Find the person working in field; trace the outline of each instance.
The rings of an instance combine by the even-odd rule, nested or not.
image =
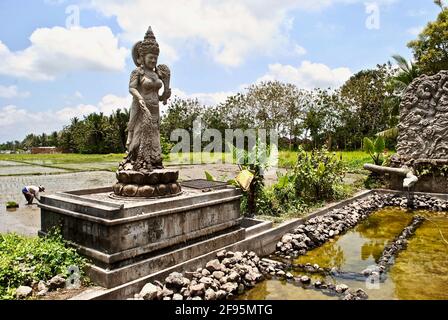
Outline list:
[[[33,199],[36,198],[40,203],[40,197],[39,193],[45,191],[45,189],[42,185],[38,186],[34,186],[30,185],[32,186],[25,186],[22,190],[22,192],[26,199],[29,205],[33,203]]]

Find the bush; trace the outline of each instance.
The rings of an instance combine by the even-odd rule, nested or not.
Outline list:
[[[41,280],[46,281],[59,274],[68,276],[67,269],[70,266],[77,266],[81,273],[87,261],[79,255],[76,250],[67,246],[59,232],[55,231],[42,238],[37,237],[33,238],[29,238],[12,233],[10,234],[0,234],[0,299],[13,299],[15,295],[15,289],[21,285],[31,285],[32,282]]]
[[[334,199],[340,198],[343,194],[342,180],[345,174],[346,170],[342,162],[337,159],[336,154],[331,154],[324,148],[307,153],[301,148],[298,153],[297,163],[293,171],[296,195],[301,197],[307,202],[313,202],[321,200]]]

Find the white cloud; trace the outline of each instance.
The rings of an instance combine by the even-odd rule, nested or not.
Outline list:
[[[178,97],[184,99],[196,99],[201,103],[208,106],[212,106],[226,101],[227,97],[235,94],[235,92],[229,91],[225,92],[203,93],[196,93],[188,94],[180,89],[174,88],[172,90],[172,97]]]
[[[0,85],[0,98],[15,98],[19,97],[20,98],[25,98],[29,96],[31,94],[28,92],[21,92],[19,91],[17,86],[13,85],[9,86],[4,86]]]
[[[297,55],[302,56],[300,55],[305,55],[307,52],[305,48],[301,46],[296,44],[294,48],[294,53]]]
[[[122,71],[125,67],[125,60],[128,53],[127,48],[119,47],[118,40],[109,28],[103,27],[80,28],[80,27],[68,29],[60,27],[46,28],[40,28],[35,30],[30,37],[31,46],[23,50],[12,52],[5,44],[0,41],[0,74],[37,80],[53,80],[58,75],[73,71],[87,70],[94,71]]]
[[[424,26],[418,26],[414,27],[407,29],[407,32],[412,35],[415,36],[419,35],[423,30],[424,28]]]
[[[90,6],[107,17],[115,17],[123,32],[120,36],[129,41],[134,42],[141,39],[150,23],[161,46],[161,59],[166,60],[178,59],[187,46],[199,46],[205,48],[214,61],[225,66],[232,67],[238,66],[255,54],[273,54],[293,52],[295,44],[289,37],[289,32],[293,26],[292,12],[295,10],[310,11],[322,10],[336,4],[362,4],[366,0],[262,0],[168,0],[160,1],[134,0],[125,1],[119,0],[90,0]],[[389,5],[399,0],[375,0],[380,5]]]
[[[251,54],[258,53],[268,54],[282,50],[286,51],[293,46],[288,38],[288,31],[291,27],[288,17],[288,11],[297,6],[297,1],[242,1],[232,0],[228,1],[180,0],[152,1],[150,5],[144,0],[124,1],[104,0],[91,0],[92,6],[102,13],[107,16],[115,16],[119,25],[123,30],[122,38],[133,42],[141,39],[150,23],[161,46],[161,59],[175,59],[179,57],[187,46],[199,46],[205,49],[215,62],[227,66],[234,67],[243,63]],[[299,1],[302,6],[308,1]]]
[[[39,134],[43,132],[49,133],[61,130],[64,126],[69,124],[70,120],[74,117],[80,118],[93,112],[102,112],[107,116],[117,109],[129,108],[131,103],[131,96],[127,97],[121,97],[110,94],[103,97],[96,105],[88,104],[79,104],[75,106],[64,107],[55,111],[38,111],[28,110],[12,105],[8,105],[0,109],[0,141],[23,139],[27,133],[33,133]]]
[[[296,67],[290,65],[274,64],[269,65],[269,69],[267,73],[256,81],[258,82],[263,81],[271,81],[276,80],[295,84],[300,88],[308,89],[321,88],[325,88],[329,87],[334,88],[338,87],[348,80],[352,74],[349,68],[343,67],[331,69],[331,68],[324,64],[318,63],[313,63],[309,61],[303,61],[300,66]]]

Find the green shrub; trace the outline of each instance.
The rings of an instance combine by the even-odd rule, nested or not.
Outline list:
[[[308,153],[299,148],[297,162],[293,172],[293,179],[295,183],[295,187],[296,195],[308,202],[313,202],[321,200],[340,198],[343,194],[342,180],[346,171],[342,161],[338,160],[336,155],[329,152],[324,148]]]
[[[385,150],[385,141],[383,137],[379,136],[373,141],[366,137],[363,140],[363,145],[364,151],[370,155],[376,166],[377,165],[382,165],[384,159],[383,158],[383,154]]]
[[[78,266],[82,276],[86,260],[79,255],[75,249],[67,246],[59,232],[55,231],[44,237],[29,238],[12,233],[10,234],[0,234],[0,299],[14,299],[15,289],[21,285],[30,285],[33,281],[48,280],[54,276],[60,274],[67,276],[67,268],[70,266]]]

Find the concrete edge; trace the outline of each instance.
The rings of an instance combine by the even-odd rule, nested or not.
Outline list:
[[[347,199],[335,203],[331,203],[302,218],[298,218],[286,221],[277,226],[245,238],[245,239],[235,243],[213,251],[203,255],[149,275],[110,289],[99,290],[78,295],[69,300],[97,300],[124,299],[131,296],[138,291],[148,282],[155,280],[162,280],[170,273],[175,271],[182,272],[194,270],[216,257],[216,253],[224,249],[234,251],[243,251],[248,250],[256,252],[260,256],[265,256],[270,254],[275,251],[276,244],[284,234],[290,231],[307,220],[314,217],[323,215],[334,209],[338,209],[354,201],[368,196],[375,193],[378,190],[364,190]],[[389,192],[396,192],[389,189]],[[388,192],[385,189],[384,193]]]

